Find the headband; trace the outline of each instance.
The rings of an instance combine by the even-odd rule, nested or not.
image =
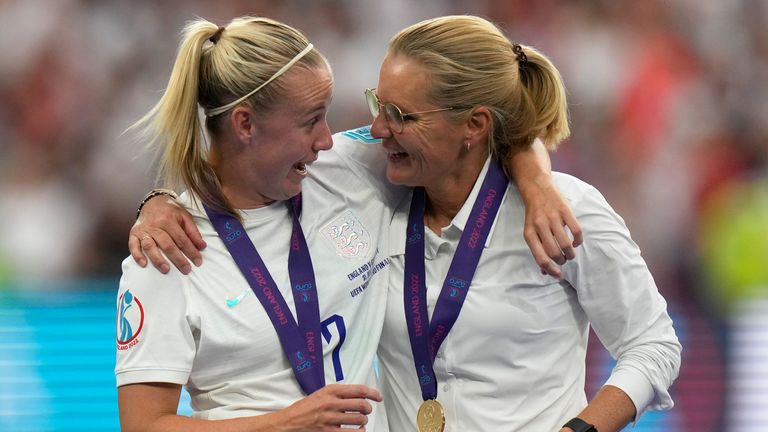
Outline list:
[[[236,100],[222,106],[205,110],[205,115],[208,117],[216,116],[234,107],[253,95],[268,84],[280,76],[313,49],[313,44],[309,43],[306,47],[268,79],[266,81],[250,92]]]

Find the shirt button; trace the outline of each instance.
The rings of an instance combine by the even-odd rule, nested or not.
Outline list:
[[[442,390],[446,392],[450,390],[450,386],[449,384],[445,384],[442,388]]]

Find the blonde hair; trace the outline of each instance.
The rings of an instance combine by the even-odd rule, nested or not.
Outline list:
[[[290,26],[267,18],[246,16],[234,19],[224,29],[202,18],[188,23],[182,31],[182,39],[166,90],[157,104],[131,128],[140,128],[153,144],[160,148],[158,181],[168,186],[184,185],[192,194],[193,199],[200,198],[205,204],[217,209],[235,213],[221,191],[221,186],[208,159],[208,150],[205,146],[197,104],[205,110],[221,107],[242,97],[266,82],[307,47],[309,43],[305,36]],[[277,103],[286,91],[280,79],[276,79],[242,101],[258,112],[266,112]],[[327,66],[326,60],[312,47],[293,67],[315,68]],[[225,117],[222,113],[205,118],[205,126],[212,137],[218,136]]]
[[[463,118],[473,107],[486,106],[492,113],[492,131],[489,135],[489,148],[495,158],[502,159],[511,152],[527,148],[537,136],[541,138],[549,149],[553,149],[570,134],[565,90],[560,74],[546,57],[532,47],[521,46],[523,55],[515,54],[513,45],[496,26],[483,18],[462,15],[441,17],[422,21],[401,31],[389,41],[388,55],[403,55],[420,61],[427,69],[429,76],[427,96],[439,106],[456,108],[446,114],[456,119]]]

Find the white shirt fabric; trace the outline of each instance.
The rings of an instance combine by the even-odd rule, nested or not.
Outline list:
[[[554,172],[554,182],[571,205],[584,231],[584,244],[577,250],[576,259],[563,265],[563,281],[541,274],[523,237],[524,207],[518,191],[513,184],[508,187],[459,317],[436,355],[434,367],[438,383],[438,400],[446,411],[446,432],[486,431],[555,431],[585,407],[585,356],[590,323],[617,363],[606,383],[620,388],[632,398],[639,416],[647,409],[669,409],[673,403],[667,390],[678,374],[681,349],[662,298],[622,219],[615,213],[595,188],[573,177]],[[403,283],[405,236],[410,199],[403,199],[394,217],[390,233],[392,250],[388,304],[380,348],[381,376],[391,431],[416,431],[416,413],[422,401],[404,316]],[[425,251],[428,313],[431,317],[438,295],[487,168],[487,163],[465,204],[440,237],[426,228]]]
[[[174,268],[165,276],[150,266],[141,269],[129,256],[124,262],[118,297],[118,335],[116,373],[117,385],[147,382],[165,382],[185,385],[190,394],[195,418],[220,419],[256,415],[281,410],[304,396],[269,318],[203,211],[192,204],[188,195],[180,199],[190,209],[208,247],[202,251],[203,265],[185,276]],[[319,153],[319,158],[310,168],[310,177],[303,182],[303,211],[301,222],[313,263],[318,290],[326,383],[365,384],[378,389],[373,364],[382,326],[388,277],[387,234],[393,208],[392,201],[401,199],[403,191],[371,182],[381,182],[384,158],[379,144],[363,145],[369,139],[363,130],[357,134],[335,135],[333,150]],[[295,311],[287,266],[292,220],[285,201],[262,208],[242,211],[245,228],[295,317]],[[375,404],[368,430],[386,431],[386,421],[381,404]],[[132,306],[121,315],[120,302],[129,291]],[[121,323],[128,323],[131,327],[121,339]]]

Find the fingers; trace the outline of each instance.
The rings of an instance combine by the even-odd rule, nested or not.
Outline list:
[[[557,279],[562,279],[562,272],[560,268],[557,264],[550,260],[545,264],[540,267],[542,275],[548,275]]]
[[[151,241],[142,241],[142,246],[152,262],[157,267],[162,264],[169,269],[167,259],[183,274],[188,274],[191,270],[191,265],[182,251],[177,245],[177,241],[173,238],[183,237],[187,238],[179,226],[167,227],[166,230],[154,229],[150,230],[148,236]]]
[[[583,243],[583,232],[581,226],[576,218],[573,214],[570,210],[565,214],[564,219],[565,224],[568,228],[573,236],[572,246],[575,248],[579,246]]]
[[[570,248],[572,253],[571,240],[563,228],[563,224],[559,216],[555,215],[548,217],[542,215],[531,218],[531,227],[526,226],[525,230],[534,232],[528,232],[526,239],[530,246],[539,243],[543,249],[545,254],[552,260],[561,265],[566,262],[566,256],[564,250]]]
[[[330,392],[341,398],[348,399],[367,399],[379,402],[383,400],[382,394],[376,389],[363,385],[339,384],[332,384],[325,387]]]
[[[177,269],[184,274],[188,274],[191,270],[190,260],[197,266],[202,265],[202,256],[199,251],[205,248],[206,244],[191,216],[188,212],[177,206],[173,209],[174,214],[169,217],[157,217],[154,222],[159,228],[152,233],[160,248]]]
[[[351,412],[345,412],[341,413],[326,413],[326,415],[321,418],[321,423],[332,425],[359,426],[365,426],[368,422],[368,418],[367,414]]]
[[[339,404],[338,410],[349,413],[359,413],[364,415],[368,415],[373,411],[373,407],[369,400],[380,402],[384,399],[378,390],[362,385],[355,385],[333,384],[326,387],[328,391],[338,398]],[[348,424],[366,424],[364,423],[345,423]]]
[[[563,265],[569,260],[575,259],[576,253],[575,248],[583,244],[583,235],[581,226],[569,207],[561,207],[560,210],[547,214],[540,213],[535,215],[527,214],[524,235],[526,241],[533,255],[543,274],[547,274],[558,278],[562,277],[562,272],[559,266]]]
[[[566,258],[558,240],[550,227],[548,226],[539,230],[538,235],[544,249],[549,258],[559,265],[565,264]],[[567,239],[566,245],[570,245],[570,239]],[[562,227],[555,227],[555,230],[559,229],[562,232]]]
[[[148,233],[145,227],[138,221],[131,229],[128,243],[130,252],[133,259],[142,267],[147,267],[147,256],[150,262],[163,274],[167,273],[171,268],[163,255],[157,247],[152,235]]]
[[[170,270],[170,266],[158,247],[157,244],[152,235],[145,233],[144,232],[139,239],[140,248],[157,270],[164,274],[168,273]]]
[[[572,240],[562,225],[553,227],[552,235],[555,243],[562,257],[562,262],[557,261],[560,264],[564,264],[568,260],[574,259],[576,255],[572,242]]]
[[[207,246],[191,216],[184,208],[171,199],[155,197],[146,202],[143,207],[139,219],[132,229],[129,239],[129,248],[134,259],[141,265],[146,265],[146,257],[163,273],[167,273],[170,269],[169,261],[184,274],[188,274],[192,270],[190,260],[198,266],[202,264],[202,256],[199,251]]]
[[[133,228],[129,236],[129,240],[128,244],[130,253],[132,257],[137,263],[140,267],[146,267],[147,263],[147,260],[141,247],[141,243],[139,235],[133,233]]]
[[[174,239],[181,250],[196,266],[200,266],[202,263],[202,257],[199,251],[205,248],[207,245],[192,218],[188,213],[183,213],[181,219],[182,235],[178,236],[174,236]]]
[[[373,407],[370,400],[382,400],[381,394],[376,390],[363,385],[331,384],[320,389],[286,409],[284,413],[288,430],[315,431],[340,431],[342,426],[357,426],[361,430],[365,430],[364,426],[368,423],[368,415],[372,413]]]
[[[531,251],[536,262],[540,267],[542,274],[547,274],[558,279],[562,276],[560,268],[549,256],[545,249],[537,232],[532,228],[526,228],[524,231],[524,237]]]
[[[355,426],[365,426],[368,422],[368,415],[372,413],[373,407],[369,400],[382,401],[382,395],[377,390],[361,385],[342,385],[334,384],[326,387],[330,397],[325,405],[326,409],[324,416],[325,418],[320,421],[325,424]]]

